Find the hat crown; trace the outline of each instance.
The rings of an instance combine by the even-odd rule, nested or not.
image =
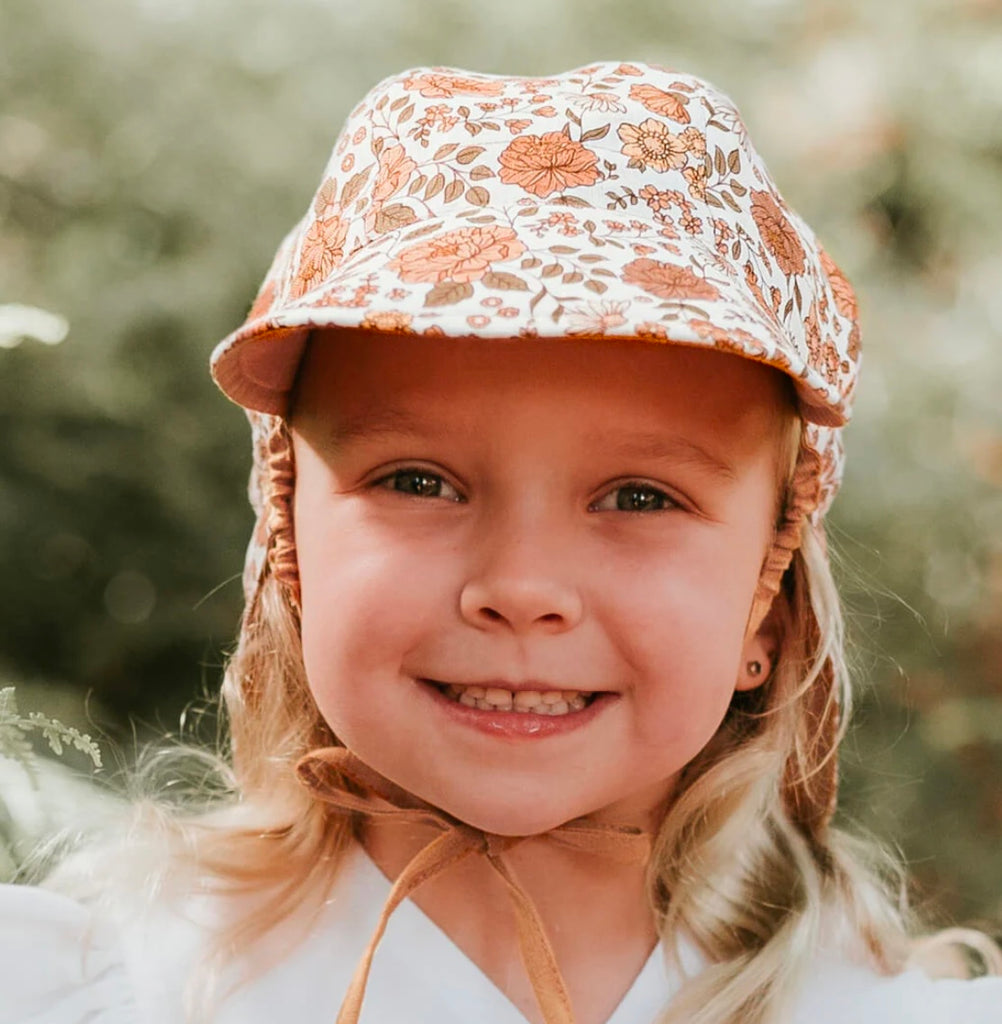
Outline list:
[[[335,145],[312,208],[315,218],[346,217],[345,253],[370,244],[381,235],[419,222],[427,226],[434,218],[477,217],[476,208],[505,209],[522,216],[534,204],[589,210],[607,217],[644,204],[640,191],[657,183],[651,191],[680,193],[679,204],[686,197],[723,211],[728,209],[719,193],[743,166],[743,177],[768,188],[768,178],[750,142],[739,112],[728,98],[697,77],[650,65],[604,64],[581,68],[552,77],[532,79],[479,74],[448,68],[414,69],[381,81],[351,113]],[[712,222],[701,226],[712,237]],[[717,177],[708,194],[703,187]]]

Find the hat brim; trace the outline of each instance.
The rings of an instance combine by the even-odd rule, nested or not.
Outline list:
[[[243,408],[279,416],[287,415],[296,375],[311,331],[326,328],[359,328],[399,334],[494,339],[517,337],[631,339],[649,343],[690,345],[721,350],[773,366],[792,378],[805,420],[827,427],[842,426],[848,419],[847,404],[837,388],[808,362],[805,342],[792,337],[738,278],[715,277],[716,298],[674,298],[630,284],[613,274],[594,278],[591,292],[583,292],[581,282],[551,286],[537,292],[518,268],[528,261],[555,259],[550,247],[522,232],[516,257],[493,259],[488,268],[463,266],[461,276],[467,280],[404,277],[390,266],[404,250],[414,250],[413,234],[394,232],[348,255],[316,289],[299,294],[285,282],[286,295],[276,294],[267,312],[253,317],[218,344],[212,358],[212,375],[223,392]],[[467,220],[436,225],[437,236],[471,228]],[[574,299],[560,300],[562,292],[574,292]]]

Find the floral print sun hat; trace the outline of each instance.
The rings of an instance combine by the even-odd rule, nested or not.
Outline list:
[[[793,378],[809,433],[804,442],[820,459],[815,518],[828,506],[841,476],[840,430],[848,418],[859,358],[859,331],[854,291],[805,223],[786,205],[754,147],[733,101],[697,77],[650,64],[602,63],[543,78],[504,77],[443,68],[410,70],[381,81],[348,116],[308,212],[282,243],[245,323],[220,343],[213,355],[213,375],[225,394],[248,410],[283,415],[310,328],[333,326],[452,336],[618,337],[715,347],[774,365]]]

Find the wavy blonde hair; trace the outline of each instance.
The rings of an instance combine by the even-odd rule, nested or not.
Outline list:
[[[662,1018],[662,1024],[765,1024],[779,1020],[819,948],[833,941],[880,973],[895,974],[914,961],[935,975],[964,973],[958,945],[975,951],[982,972],[1002,973],[1002,954],[986,936],[957,928],[923,939],[905,898],[904,872],[875,842],[857,838],[829,824],[838,743],[844,733],[851,704],[840,604],[821,534],[807,522],[773,605],[779,643],[773,671],[765,685],[736,696],[714,738],[684,771],[674,800],[657,834],[648,871],[650,900],[666,949],[674,950],[673,936],[689,934],[712,964],[684,985]],[[179,879],[233,894],[253,895],[249,910],[226,927],[203,966],[190,1003],[193,1017],[205,1016],[214,985],[233,954],[280,924],[302,917],[302,936],[318,911],[355,839],[354,824],[298,782],[293,767],[306,752],[338,743],[311,697],[302,658],[298,610],[288,586],[266,570],[254,601],[245,611],[239,641],[226,670],[221,696],[228,720],[229,750],[197,758],[222,781],[231,798],[194,814],[163,813],[146,800],[136,818],[145,858],[132,846],[128,857],[147,892]]]

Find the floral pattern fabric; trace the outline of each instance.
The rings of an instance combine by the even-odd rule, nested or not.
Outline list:
[[[504,77],[443,68],[409,70],[379,83],[351,113],[339,136],[310,209],[282,244],[245,324],[218,345],[212,361],[215,379],[230,398],[265,417],[254,421],[258,434],[267,434],[286,409],[288,386],[309,328],[332,325],[414,334],[493,337],[614,337],[704,345],[770,363],[794,378],[808,429],[805,445],[820,457],[821,485],[815,520],[826,510],[842,476],[841,426],[848,419],[859,360],[859,331],[854,290],[806,224],[785,203],[750,140],[735,104],[713,86],[693,76],[654,65],[600,63],[545,78]]]

